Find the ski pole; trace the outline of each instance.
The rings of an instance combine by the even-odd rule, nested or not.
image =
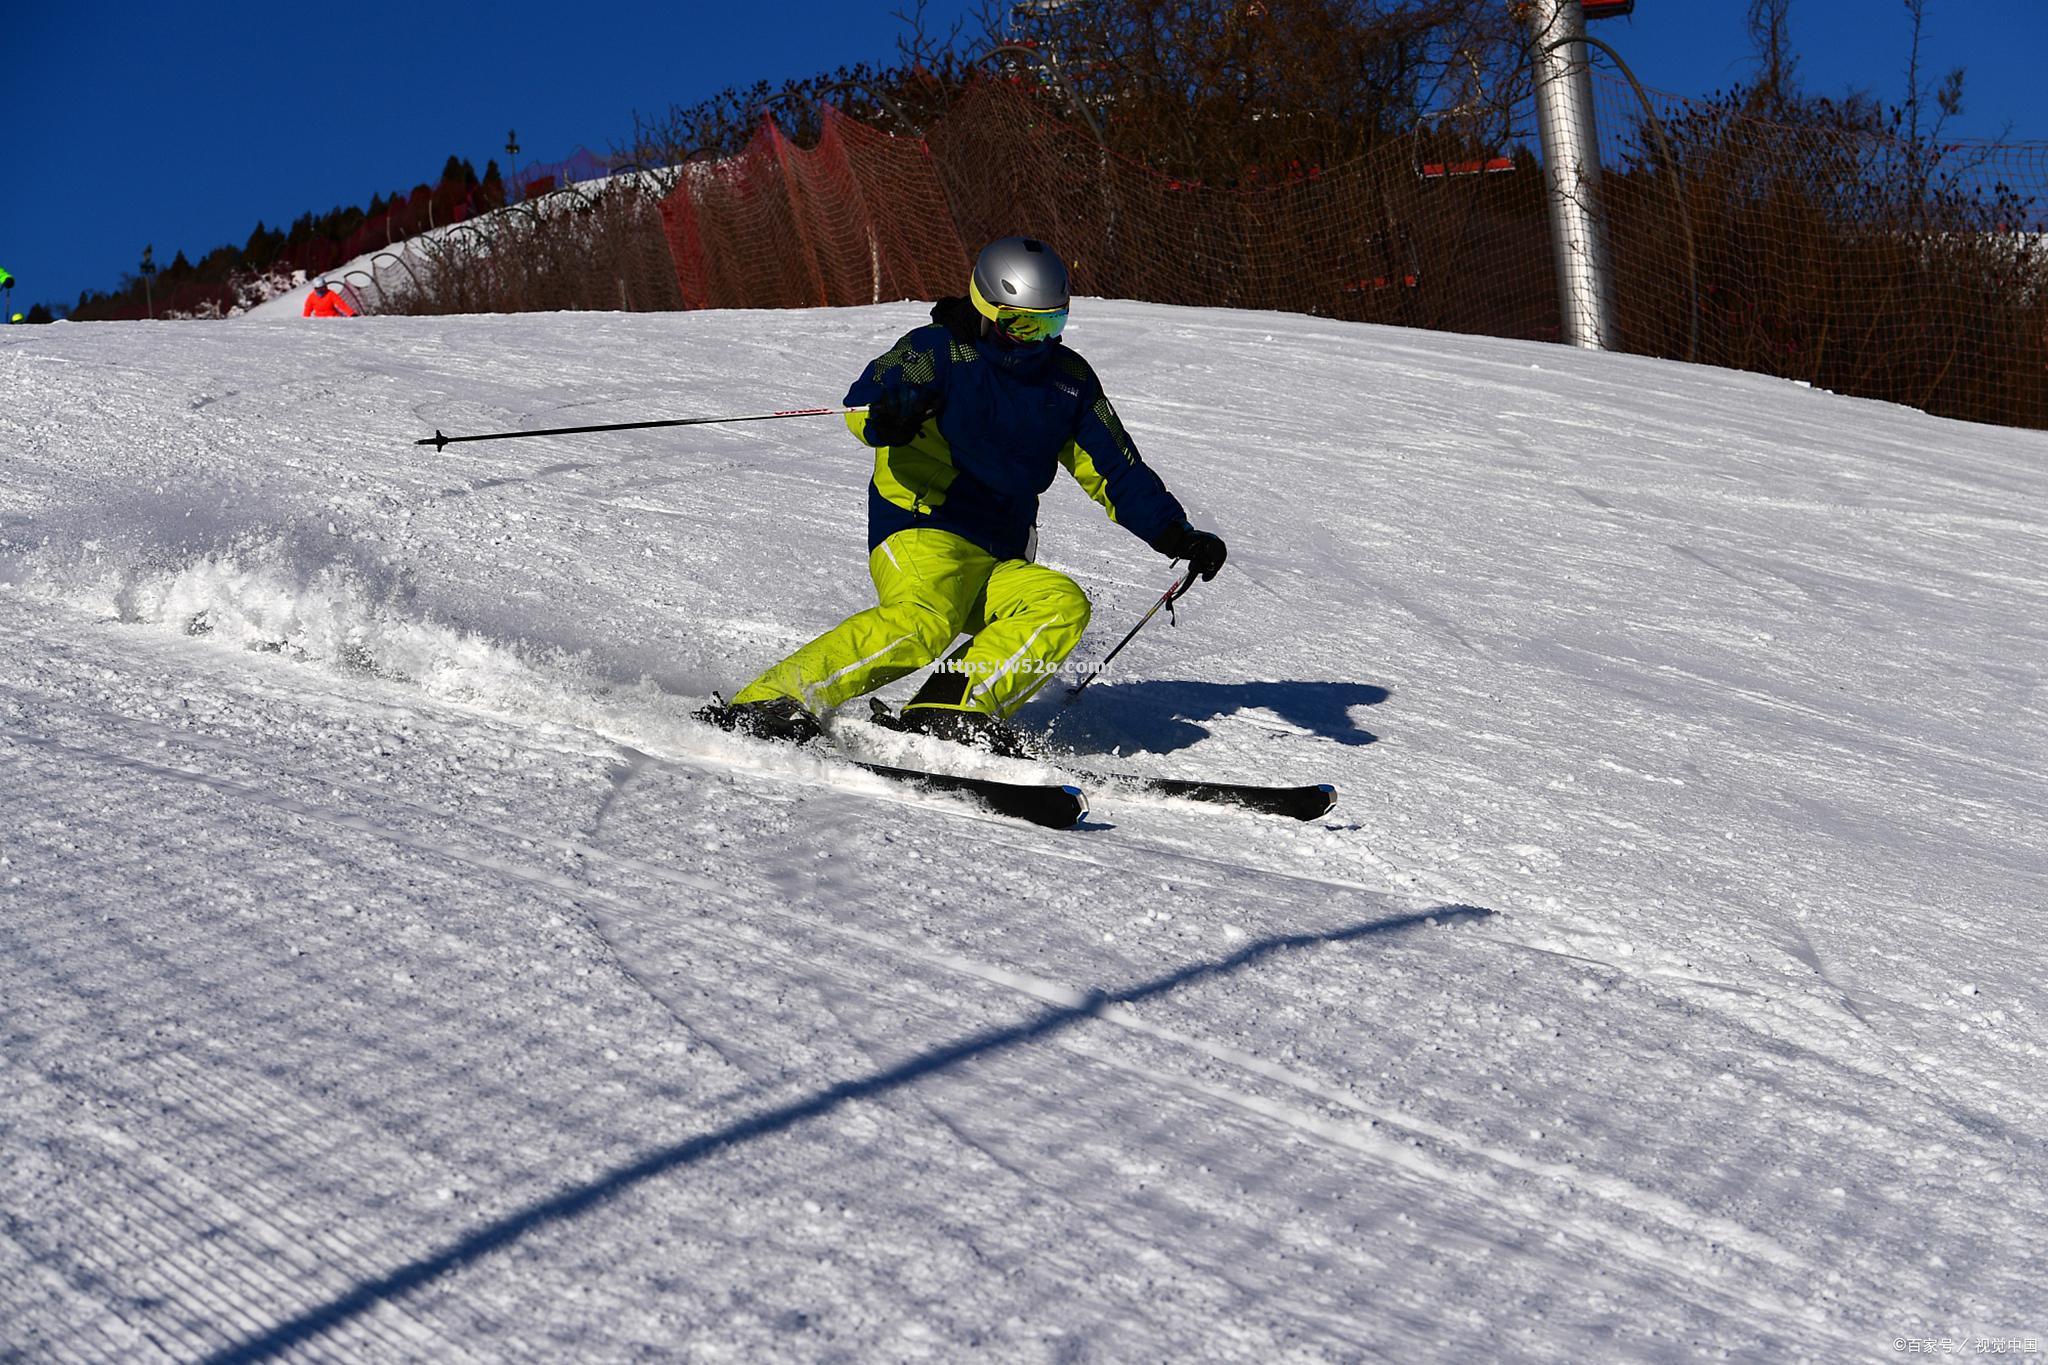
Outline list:
[[[1109,651],[1079,683],[1069,688],[1065,700],[1069,703],[1104,670],[1109,663],[1143,628],[1161,608],[1167,608],[1171,616],[1171,605],[1191,588],[1195,580],[1192,566],[1173,582],[1115,647]]]
[[[439,453],[449,444],[479,441],[600,432],[745,422],[841,414],[866,410],[860,406],[850,407],[820,407],[745,415],[704,417],[501,432],[453,437],[444,436],[438,428],[433,436],[415,441],[415,445],[432,445]]]

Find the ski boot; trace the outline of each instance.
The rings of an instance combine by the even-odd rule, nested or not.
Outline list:
[[[968,677],[959,672],[941,671],[933,674],[899,713],[893,713],[878,699],[870,698],[870,718],[877,726],[897,732],[931,737],[986,750],[1004,758],[1033,758],[1032,745],[1024,734],[992,714],[965,705]]]
[[[695,718],[730,732],[767,740],[803,745],[820,739],[824,733],[821,723],[797,698],[789,697],[742,703],[727,703],[714,692],[711,704],[694,712]]]

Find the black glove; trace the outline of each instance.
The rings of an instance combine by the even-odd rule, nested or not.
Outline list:
[[[936,394],[912,389],[887,389],[869,403],[862,437],[871,447],[903,445],[912,440],[937,409]]]
[[[1205,581],[1212,580],[1227,559],[1227,548],[1223,540],[1213,533],[1197,530],[1184,520],[1150,544],[1156,551],[1170,558],[1187,560],[1190,571]]]

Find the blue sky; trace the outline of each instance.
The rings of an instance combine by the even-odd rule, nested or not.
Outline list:
[[[580,144],[602,153],[629,138],[634,115],[690,104],[722,88],[892,58],[913,0],[778,0],[774,3],[543,4],[511,0],[492,6],[366,3],[323,9],[317,22],[276,3],[139,4],[32,0],[9,19],[0,58],[0,122],[9,152],[0,204],[0,263],[19,278],[14,307],[38,301],[69,306],[83,288],[112,289],[152,242],[160,261],[243,240],[259,218],[273,225],[435,178],[448,154],[502,161],[507,131],[517,129],[524,161],[561,159]],[[1922,58],[1930,82],[1952,65],[1969,69],[1965,114],[1954,135],[2048,141],[2048,0],[1931,0]],[[1699,95],[1742,79],[1748,69],[1743,0],[1638,0],[1636,15],[1593,30],[1620,50],[1646,86]],[[1807,86],[1830,94],[1855,85],[1894,102],[1903,94],[1908,28],[1902,0],[1792,0],[1792,34]],[[933,28],[982,12],[981,0],[929,0],[924,10]]]

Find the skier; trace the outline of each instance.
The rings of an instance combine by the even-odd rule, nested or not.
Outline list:
[[[316,282],[312,293],[307,296],[302,315],[308,317],[356,316],[355,311],[338,291],[332,291],[327,280],[321,277]]]
[[[1118,524],[1209,581],[1228,553],[1220,537],[1191,526],[1181,505],[1140,457],[1088,363],[1060,338],[1069,307],[1068,270],[1050,246],[1029,237],[1005,237],[980,252],[965,296],[942,299],[932,309],[933,324],[916,328],[868,366],[847,392],[848,425],[876,454],[869,492],[869,569],[879,602],[813,640],[700,717],[729,730],[802,744],[822,735],[818,714],[932,664],[964,633],[971,637],[937,668],[892,721],[897,728],[1016,754],[1023,750],[1007,720],[1049,679],[1080,640],[1091,611],[1087,597],[1068,576],[1034,563],[1038,499],[1063,466]]]

